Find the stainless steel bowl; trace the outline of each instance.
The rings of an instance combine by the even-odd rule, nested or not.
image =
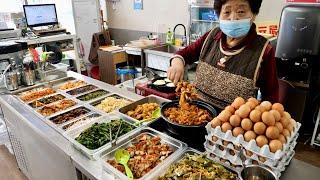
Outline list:
[[[257,165],[248,165],[241,171],[240,175],[242,180],[278,180],[277,176],[272,171],[265,167]]]

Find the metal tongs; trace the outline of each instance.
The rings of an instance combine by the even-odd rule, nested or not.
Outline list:
[[[109,133],[111,145],[112,147],[116,146],[116,144],[120,130],[121,129],[122,121],[120,121],[120,125],[119,125],[114,141],[112,138],[112,129],[113,128],[109,127]]]

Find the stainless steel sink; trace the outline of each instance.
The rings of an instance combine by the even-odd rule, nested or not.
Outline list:
[[[178,51],[184,47],[179,47],[172,45],[161,45],[156,47],[154,47],[146,50],[144,51],[148,53],[152,52],[150,53],[162,54],[164,56],[170,56],[170,57]]]
[[[170,65],[170,59],[175,53],[181,49],[185,48],[183,47],[179,47],[172,45],[161,45],[159,46],[144,50],[144,51],[146,55],[146,66],[151,68],[163,71],[167,71]]]

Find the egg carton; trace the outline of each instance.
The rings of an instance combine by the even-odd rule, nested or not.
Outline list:
[[[299,128],[300,130],[301,124],[297,122],[294,128],[294,130],[289,138],[287,138],[287,143],[284,145],[283,150],[278,150],[278,151],[274,153],[270,152],[269,147],[268,145],[265,145],[261,148],[257,145],[255,140],[251,140],[250,142],[246,142],[244,139],[243,135],[241,134],[236,137],[233,136],[231,130],[228,130],[226,133],[222,132],[221,127],[219,126],[215,127],[217,128],[212,128],[210,123],[209,122],[206,126],[207,133],[213,135],[221,139],[226,141],[231,142],[235,145],[241,145],[246,149],[251,151],[261,156],[274,160],[279,160],[284,155],[290,144],[294,139],[298,133]]]
[[[238,171],[241,172],[242,168],[243,169],[242,165],[235,165],[233,164],[228,160],[222,157],[219,157],[218,155],[208,152],[206,152],[207,157],[222,164],[225,164],[234,168]],[[279,172],[279,171],[269,167],[269,169],[270,169],[274,172],[278,179],[280,179],[282,172]]]
[[[295,145],[296,147],[297,142],[293,142],[289,149],[287,150],[282,158],[278,160],[274,160],[263,157],[251,152],[252,154],[253,155],[249,155],[250,151],[248,150],[244,153],[247,159],[251,159],[257,161],[261,164],[262,164],[266,165],[270,167],[277,168],[284,167],[289,158],[292,151],[294,151]]]
[[[220,145],[226,148],[232,149],[238,152],[239,152],[241,148],[240,147],[235,145],[231,142],[226,140],[221,139],[213,135],[209,134],[210,135],[205,136],[205,139],[209,141],[209,143],[212,142],[212,143]]]
[[[241,162],[241,160],[239,156],[239,149],[234,149],[234,147],[239,147],[230,145],[230,143],[226,146],[227,145],[223,144],[221,139],[219,139],[215,142],[211,141],[213,140],[208,137],[210,136],[206,136],[206,141],[203,145],[212,152],[216,154],[221,156],[226,154],[226,152],[221,152],[222,151],[226,151],[232,156],[230,160],[229,157],[231,156],[225,156],[226,158],[232,162]],[[295,150],[294,149],[297,143],[295,140],[290,146],[289,150],[285,152],[285,154],[282,158],[278,160],[274,160],[263,157],[256,154],[248,150],[244,150],[246,151],[244,154],[247,159],[250,159],[254,161],[259,162],[259,164],[263,164],[269,167],[275,168],[277,169],[285,166],[287,160],[288,160],[290,153]],[[239,159],[240,160],[235,160],[234,158],[236,155]],[[250,156],[249,153],[253,153]],[[219,148],[220,152],[218,151]]]
[[[242,167],[243,169],[242,165],[236,165],[232,163],[227,159],[226,159],[223,157],[219,157],[219,155],[214,154],[207,151],[205,153],[207,157],[215,161],[220,163],[220,164],[228,166],[233,168],[237,170],[237,171],[241,171]]]
[[[209,139],[205,144],[206,153],[207,157],[219,162],[220,163],[225,164],[234,168],[239,171],[241,171],[242,167],[242,163],[240,164],[239,165],[239,161],[241,162],[240,158],[238,155],[239,160],[234,159],[234,156],[229,156],[227,152],[226,153],[227,148],[222,152],[220,151],[222,150],[217,147],[213,146],[209,144]],[[277,167],[271,166],[270,166],[266,163],[259,160],[253,159],[250,158],[251,157],[246,157],[248,158],[245,162],[245,165],[258,164],[264,166],[268,168],[274,172],[279,179],[283,171],[285,171],[286,167],[288,166],[295,154],[294,147],[292,147],[287,153],[285,157],[281,159],[283,160],[279,163]]]
[[[287,145],[288,149],[284,151],[284,156],[282,156],[282,158],[276,160],[263,156],[245,148],[246,152],[245,155],[249,158],[259,161],[267,162],[266,163],[267,165],[275,167],[284,159],[287,152],[294,149],[297,143],[296,139],[297,140],[299,133],[297,133],[290,143]],[[224,140],[221,139],[216,136],[210,134],[207,136],[205,136],[205,138],[208,142],[208,144],[216,144],[224,147],[229,149],[233,149],[234,151],[239,152],[240,148],[239,146],[232,144],[232,142]]]
[[[240,154],[231,149],[225,148],[223,146],[217,145],[210,145],[207,140],[204,144],[206,151],[214,154],[219,157],[223,158],[229,161],[230,161],[230,163],[234,165],[238,165],[241,166],[242,164],[242,162],[238,155]],[[233,151],[233,153],[230,152]]]

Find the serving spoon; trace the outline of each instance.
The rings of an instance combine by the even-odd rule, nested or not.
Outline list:
[[[116,149],[115,155],[115,159],[118,163],[122,164],[125,168],[125,170],[127,177],[131,180],[133,180],[133,176],[132,172],[128,166],[127,164],[130,158],[130,155],[128,151],[124,149],[118,149],[117,151]]]

